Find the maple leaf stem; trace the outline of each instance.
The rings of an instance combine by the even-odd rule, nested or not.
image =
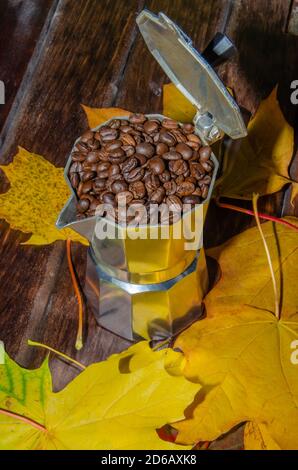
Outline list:
[[[269,220],[286,226],[296,231],[298,231],[298,226],[277,217],[258,212],[258,216],[260,219]],[[232,204],[219,202],[218,198],[217,200],[216,198],[216,204],[220,207],[229,209],[242,213],[253,216],[255,215],[253,210],[246,209]]]
[[[68,361],[73,363],[83,370],[87,367],[83,364],[74,359],[67,355],[49,346],[39,342],[31,341],[33,340],[28,340],[28,345],[33,346],[40,347],[48,350],[59,356],[60,356]]]
[[[258,195],[257,194],[253,194],[253,200],[252,200],[255,218],[264,246],[268,262],[271,275],[274,293],[275,303],[275,315],[278,320],[280,316],[279,307],[279,301],[276,280],[273,267],[269,249],[262,229],[257,208]]]
[[[29,418],[10,411],[2,409],[0,409],[0,414],[15,418],[16,419],[30,425],[43,432],[47,432],[47,430],[44,426]]]
[[[82,296],[80,290],[74,270],[71,255],[71,240],[67,238],[66,242],[67,254],[68,265],[71,276],[72,282],[77,299],[78,303],[78,328],[75,346],[77,350],[80,350],[83,346],[82,332],[83,328],[83,305]]]

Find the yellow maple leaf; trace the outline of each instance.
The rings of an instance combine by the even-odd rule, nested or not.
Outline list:
[[[196,107],[190,103],[190,101],[186,99],[184,95],[178,90],[174,84],[170,83],[163,86],[163,114],[168,117],[181,122],[192,122],[193,118],[197,111]]]
[[[248,136],[238,142],[234,142],[227,150],[224,160],[223,176],[216,182],[215,195],[236,198],[251,199],[254,192],[260,195],[270,194],[281,190],[285,184],[292,183],[293,187],[292,194],[292,201],[298,192],[298,184],[290,179],[288,168],[293,155],[294,143],[294,130],[286,121],[280,109],[277,97],[276,87],[267,98],[261,102],[255,115],[248,124]]]
[[[132,112],[119,108],[93,108],[83,105],[82,106],[87,116],[89,127],[92,129],[96,127],[114,117],[129,116]]]
[[[179,430],[177,442],[190,444],[200,441],[212,441],[238,424],[247,421],[255,421],[268,431],[267,445],[274,443],[282,449],[298,449],[297,423],[298,419],[298,367],[292,359],[293,347],[298,337],[298,317],[296,284],[298,269],[298,238],[296,232],[281,224],[274,229],[272,223],[267,223],[262,226],[271,255],[274,269],[281,294],[281,318],[277,319],[274,314],[274,297],[271,289],[271,280],[266,258],[261,252],[261,243],[256,227],[248,230],[209,252],[219,262],[221,269],[221,277],[218,283],[206,297],[207,318],[194,324],[177,339],[176,344],[185,354],[186,362],[185,373],[187,377],[203,385],[197,399],[192,415],[186,420],[174,426]]]
[[[249,422],[245,424],[244,433],[244,446],[246,450],[280,450],[280,448],[272,438],[269,433],[266,424],[254,422]]]
[[[233,142],[228,148],[225,155],[222,176],[218,179],[215,189],[215,195],[236,198],[251,199],[254,192],[260,195],[270,194],[278,191],[283,188],[285,184],[293,183],[292,201],[298,192],[298,183],[291,180],[287,171],[292,158],[294,146],[294,130],[286,121],[280,109],[277,97],[277,89],[275,88],[267,99],[262,101],[255,115],[248,124],[248,136],[238,141]],[[173,84],[163,86],[163,113],[167,116],[182,122],[191,122],[196,112],[195,108]]]
[[[20,147],[11,164],[0,166],[10,183],[10,188],[6,193],[0,194],[0,218],[3,218],[10,224],[11,228],[27,233],[32,233],[31,238],[24,243],[38,245],[51,243],[57,240],[65,240],[69,238],[74,241],[79,241],[84,244],[87,244],[87,240],[72,230],[68,229],[59,230],[54,226],[59,213],[67,200],[70,196],[70,190],[65,181],[63,175],[63,168],[57,168],[41,156],[27,151]]]
[[[149,347],[148,342],[140,342],[122,353],[113,355],[106,361],[89,366],[64,389],[55,394],[44,381],[48,379],[49,374],[47,365],[34,371],[29,371],[20,367],[10,359],[0,367],[1,386],[0,390],[0,409],[15,413],[27,418],[27,422],[22,421],[15,416],[4,415],[0,410],[0,449],[115,449],[119,450],[134,449],[177,449],[186,448],[159,438],[156,430],[168,422],[182,418],[184,409],[192,401],[198,386],[186,380],[182,374],[183,355],[170,349],[154,352]],[[178,365],[180,361],[180,374],[178,374]],[[34,386],[30,383],[35,376]]]

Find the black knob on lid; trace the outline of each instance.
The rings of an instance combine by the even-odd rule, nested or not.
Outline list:
[[[210,42],[203,52],[202,55],[204,58],[212,67],[220,65],[221,63],[230,58],[236,53],[236,48],[232,42],[227,36],[222,33],[218,32]]]

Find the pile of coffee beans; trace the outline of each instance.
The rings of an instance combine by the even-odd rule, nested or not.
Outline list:
[[[69,178],[78,198],[77,207],[78,219],[93,216],[98,204],[109,204],[115,208],[120,201],[128,206],[135,204],[143,204],[146,208],[150,204],[158,204],[165,203],[171,207],[183,208],[183,204],[200,204],[207,197],[211,180],[214,165],[210,158],[211,154],[211,147],[202,145],[200,138],[194,132],[194,126],[190,123],[181,125],[177,122],[166,118],[161,121],[147,118],[144,114],[131,114],[128,119],[115,119],[95,132],[89,130],[85,132],[77,143],[71,155],[72,161],[69,171]]]

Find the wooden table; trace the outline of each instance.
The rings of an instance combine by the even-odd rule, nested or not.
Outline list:
[[[234,40],[239,52],[238,57],[220,67],[219,74],[227,85],[233,88],[239,104],[253,114],[261,99],[267,95],[278,82],[282,110],[290,123],[297,122],[297,108],[290,101],[290,83],[298,77],[297,49],[298,37],[287,32],[288,24],[293,34],[298,21],[292,16],[297,9],[297,1],[279,0],[161,0],[0,0],[0,79],[6,84],[6,105],[0,105],[0,152],[2,164],[11,161],[18,145],[42,155],[57,166],[64,166],[73,141],[88,126],[80,103],[96,107],[118,106],[137,112],[162,112],[162,86],[168,79],[147,49],[135,23],[136,14],[145,7],[154,12],[162,11],[179,24],[192,39],[196,48],[202,50],[217,31],[225,32]],[[4,340],[8,353],[25,367],[37,367],[43,360],[46,352],[27,346],[28,338],[48,344],[87,364],[104,358],[129,346],[128,342],[97,326],[92,314],[86,307],[84,327],[85,347],[78,353],[74,347],[77,324],[77,305],[67,266],[65,243],[61,242],[41,247],[20,245],[28,236],[13,230],[3,220],[0,227],[1,250],[0,263],[0,339]],[[211,205],[207,221],[205,240],[210,245],[221,242],[254,222],[248,217]],[[262,209],[278,215],[298,214],[298,204],[291,208],[289,201],[291,188],[262,200]],[[60,389],[77,373],[76,369],[53,357],[51,361],[55,390]],[[73,257],[79,278],[83,282],[86,256],[86,248],[73,244]],[[298,178],[298,157],[293,156],[290,172],[293,179]],[[1,190],[6,192],[8,185],[1,175]],[[233,440],[224,446],[234,447],[240,444]],[[296,144],[298,135],[296,125]]]

